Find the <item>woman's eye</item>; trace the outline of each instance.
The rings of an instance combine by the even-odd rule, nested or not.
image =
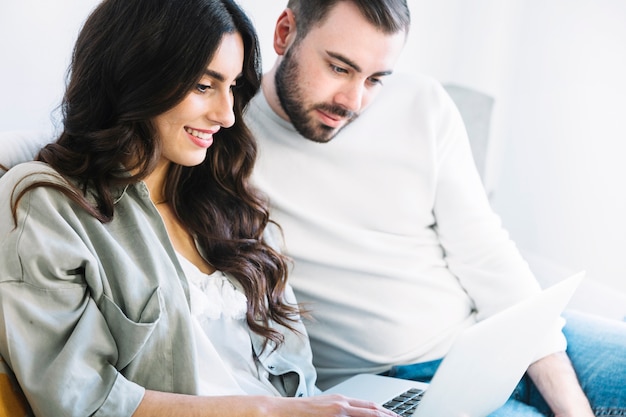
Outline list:
[[[210,85],[201,84],[197,84],[196,88],[199,92],[204,93],[208,90],[212,88],[211,87]]]

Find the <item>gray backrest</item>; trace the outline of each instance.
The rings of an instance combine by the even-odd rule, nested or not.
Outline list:
[[[444,84],[444,87],[457,106],[466,127],[475,162],[481,177],[484,182],[485,178],[486,159],[488,151],[491,119],[494,103],[493,98],[479,91],[469,88],[454,84]]]
[[[20,163],[32,160],[44,145],[54,140],[53,134],[46,131],[25,131],[12,131],[0,132],[0,164],[8,168],[16,165]],[[5,172],[0,170],[0,176]]]

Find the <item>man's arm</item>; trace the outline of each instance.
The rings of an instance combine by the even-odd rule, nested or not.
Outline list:
[[[556,417],[592,417],[594,416],[589,403],[579,383],[576,375],[568,356],[565,352],[559,352],[547,356],[533,363],[528,370],[528,374],[554,413]]]

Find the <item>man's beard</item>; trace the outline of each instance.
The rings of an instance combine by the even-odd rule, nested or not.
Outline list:
[[[275,73],[275,87],[281,105],[296,130],[304,137],[315,142],[326,143],[333,139],[341,129],[358,117],[358,114],[336,105],[325,103],[313,104],[307,109],[303,94],[300,88],[301,72],[297,60],[293,55],[298,46],[294,44],[284,56]],[[315,120],[308,113],[316,108],[328,114],[335,115],[347,119],[346,124],[338,128],[327,126]]]

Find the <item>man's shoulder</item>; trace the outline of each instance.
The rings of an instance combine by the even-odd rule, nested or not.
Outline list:
[[[429,91],[438,92],[442,90],[443,86],[438,80],[431,76],[422,73],[404,72],[395,72],[386,79],[383,84],[385,89],[397,89],[410,92],[425,92]]]
[[[383,87],[380,96],[383,100],[388,99],[396,101],[408,101],[412,102],[419,101],[423,101],[427,102],[431,105],[436,105],[436,103],[445,100],[446,94],[444,87],[439,81],[432,77],[424,74],[404,72],[396,72],[383,81]]]
[[[430,115],[446,113],[451,107],[451,101],[442,84],[437,80],[430,76],[418,73],[396,72],[383,81],[383,86],[380,93],[372,104],[372,108],[387,113],[392,109],[404,109],[411,112],[412,115],[414,111],[425,111]]]

